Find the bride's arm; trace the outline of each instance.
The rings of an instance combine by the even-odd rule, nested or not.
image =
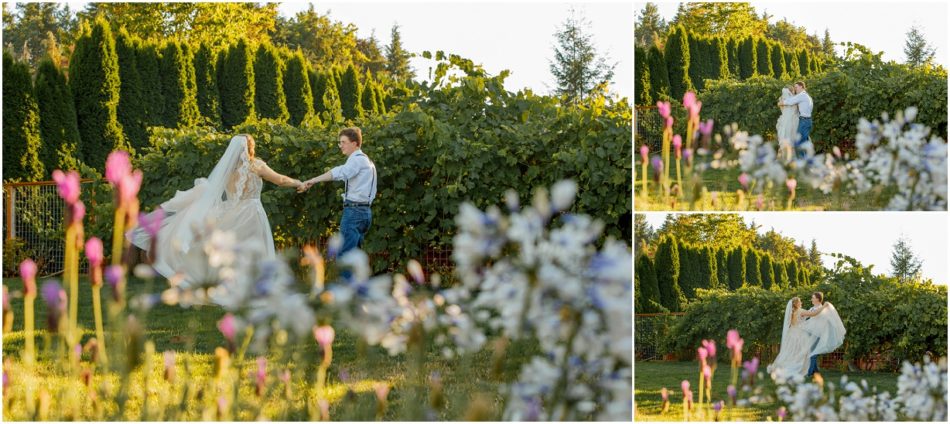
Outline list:
[[[288,177],[278,173],[269,168],[265,163],[262,162],[258,165],[250,168],[263,179],[279,186],[284,187],[298,187],[302,184],[299,180]]]

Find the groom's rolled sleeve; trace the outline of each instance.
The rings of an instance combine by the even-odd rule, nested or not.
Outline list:
[[[338,181],[347,180],[351,178],[357,174],[359,170],[358,165],[355,160],[349,159],[343,165],[335,167],[331,169],[331,175],[334,180]]]

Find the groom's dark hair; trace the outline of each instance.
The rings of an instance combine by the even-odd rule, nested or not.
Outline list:
[[[356,127],[349,127],[341,130],[338,136],[346,136],[351,142],[355,142],[360,148],[362,144],[362,139],[361,132],[360,128]]]
[[[801,86],[803,89],[807,89],[806,84],[802,81],[798,81],[794,84]]]
[[[812,296],[817,298],[820,303],[823,303],[823,296],[822,292],[818,291],[814,292],[813,292]]]

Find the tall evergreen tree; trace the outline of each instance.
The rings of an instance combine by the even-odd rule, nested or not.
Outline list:
[[[906,57],[906,63],[912,67],[918,67],[928,63],[932,62],[935,52],[935,48],[928,43],[921,30],[915,25],[907,32],[904,49],[904,53]]]
[[[299,125],[307,117],[314,114],[314,98],[309,76],[308,64],[301,51],[296,51],[287,62],[286,71],[284,77],[284,90],[286,97],[287,108],[290,116],[290,124],[295,126]]]
[[[75,164],[78,159],[78,148],[80,140],[76,119],[75,106],[65,76],[53,61],[48,58],[39,62],[35,83],[36,100],[38,105],[40,138],[43,142],[39,155],[43,162],[47,179],[51,178],[52,171],[56,169],[77,169]],[[13,94],[4,88],[4,92]],[[8,128],[5,122],[4,129]],[[4,71],[8,69],[5,64]]]
[[[607,56],[598,52],[588,31],[591,26],[590,22],[572,8],[569,16],[555,34],[557,44],[554,49],[554,57],[549,64],[549,68],[557,84],[555,91],[557,95],[562,96],[569,104],[576,104],[596,90],[598,86],[606,84],[613,78],[615,63],[611,64]]]
[[[415,78],[415,74],[410,65],[409,60],[413,55],[405,50],[402,44],[401,37],[398,24],[394,24],[391,30],[391,42],[385,49],[386,64],[384,69],[395,79],[401,81]]]
[[[740,70],[740,61],[739,56],[740,42],[735,38],[730,38],[726,44],[728,59],[729,74],[734,78],[740,78],[741,73]]]
[[[897,278],[902,283],[919,281],[921,274],[921,269],[923,264],[922,260],[915,255],[911,248],[909,241],[905,237],[901,236],[894,244],[890,261],[893,276]]]
[[[221,101],[222,124],[227,130],[242,123],[249,118],[253,119],[256,115],[255,108],[255,79],[252,56],[246,41],[241,38],[236,45],[230,46],[218,70],[219,94]]]
[[[652,3],[647,2],[642,10],[638,14],[634,32],[635,42],[635,46],[643,48],[645,50],[653,46],[662,44],[662,36],[667,33],[668,25],[660,14],[656,5]]]
[[[804,77],[809,75],[811,66],[810,63],[810,59],[808,51],[804,49],[800,49],[798,53],[799,71],[799,76]]]
[[[696,90],[702,90],[704,87],[704,79],[707,75],[705,67],[705,63],[706,59],[703,47],[703,39],[695,34],[687,33],[684,34],[689,48],[689,63],[688,72],[690,80]]]
[[[743,39],[739,45],[739,78],[743,80],[747,79],[757,74],[757,53],[755,39],[748,37]]]
[[[799,67],[797,59],[797,55],[793,51],[785,50],[784,54],[786,65],[786,76],[789,78],[797,78],[799,75]]]
[[[347,67],[342,79],[342,88],[340,92],[340,101],[344,118],[352,120],[363,118],[364,110],[361,103],[362,95],[362,88],[354,66],[352,64]]]
[[[114,40],[109,24],[101,19],[97,19],[91,28],[85,25],[76,41],[70,63],[68,76],[76,107],[77,121],[81,138],[80,149],[85,163],[99,170],[104,170],[106,156],[113,150],[132,150],[125,138],[117,117],[117,108],[119,101],[120,78]]]
[[[379,113],[383,114],[387,113],[386,100],[385,92],[381,83],[378,82],[374,84],[374,90],[378,111]]]
[[[171,41],[166,43],[163,49],[161,70],[162,74],[162,89],[165,102],[164,113],[164,126],[171,128],[185,128],[193,126],[197,123],[200,115],[197,102],[197,89],[195,81],[195,72],[190,48],[185,44]]]
[[[680,269],[680,265],[678,248],[678,244],[675,237],[665,238],[659,243],[655,257],[656,261],[656,272],[661,304],[667,309],[672,312],[679,312],[685,304],[685,298],[678,284]]]
[[[822,53],[825,57],[830,58],[836,58],[836,54],[833,41],[831,40],[829,31],[826,27],[822,41],[821,45],[822,49]]]
[[[35,181],[43,179],[46,172],[40,157],[41,148],[39,108],[33,90],[29,66],[26,62],[16,61],[8,50],[3,51],[3,94],[2,98],[3,112],[3,170],[3,176],[5,180],[18,179],[22,181]]]
[[[730,276],[729,272],[728,255],[726,249],[716,249],[715,253],[716,259],[716,266],[718,282],[718,287],[721,288],[729,289],[731,285],[729,280]]]
[[[760,275],[762,282],[762,287],[767,290],[771,290],[775,284],[775,277],[771,255],[764,253],[760,258]]]
[[[722,37],[717,37],[713,40],[712,51],[714,52],[713,69],[713,74],[712,78],[719,80],[728,79],[730,75],[729,64],[729,56],[726,43]]]
[[[664,100],[668,100],[672,99],[671,94],[667,66],[665,61],[663,52],[654,46],[649,49],[648,57],[651,93],[653,104],[657,101]]]
[[[729,290],[736,290],[745,285],[746,277],[745,268],[746,270],[744,251],[740,248],[736,248],[729,252],[728,257],[729,281]]]
[[[635,47],[634,69],[635,73],[634,90],[634,105],[650,105],[655,104],[651,91],[650,75],[647,51],[643,48],[639,47]]]
[[[787,72],[785,64],[785,56],[781,45],[777,43],[773,43],[771,46],[772,71],[775,78],[783,79],[787,78]]]
[[[141,84],[141,94],[143,101],[144,115],[147,126],[162,126],[163,122],[165,103],[162,87],[161,55],[159,46],[152,42],[141,42],[136,52],[136,64]]]
[[[771,51],[767,43],[767,40],[763,38],[757,38],[755,41],[756,48],[757,70],[757,75],[768,76],[774,76],[772,69]]]
[[[773,273],[775,285],[777,289],[784,289],[789,287],[789,281],[785,265],[782,261],[778,260],[773,260]]]
[[[140,149],[148,146],[148,119],[146,115],[146,100],[143,96],[143,83],[139,74],[139,66],[137,62],[140,41],[129,34],[125,28],[121,28],[116,35],[115,43],[120,81],[120,89],[119,102],[117,108],[117,118],[123,129],[125,137],[134,149]]]
[[[762,282],[759,267],[759,256],[754,249],[745,249],[746,283],[749,286],[762,287]]]
[[[639,278],[640,284],[640,289],[636,296],[640,299],[638,303],[639,307],[634,313],[653,313],[660,312],[659,306],[661,305],[660,291],[656,273],[652,260],[647,255],[641,255],[636,262],[635,274]]]
[[[269,43],[261,43],[256,50],[254,65],[255,97],[255,110],[260,118],[275,119],[285,123],[290,116],[286,105],[286,98],[283,88],[283,78],[284,66],[275,47]]]
[[[799,279],[800,278],[798,268],[798,264],[793,260],[786,262],[786,270],[789,282],[789,287],[800,287],[801,285]]]
[[[689,72],[690,60],[689,44],[686,31],[683,27],[678,25],[672,29],[667,39],[664,56],[666,63],[669,77],[670,95],[673,99],[682,99],[684,95],[687,91],[695,91]]]
[[[700,277],[696,288],[711,289],[719,286],[718,277],[716,267],[717,264],[715,254],[709,247],[704,247],[698,251],[699,255],[699,273]]]
[[[364,79],[363,90],[361,99],[361,103],[364,109],[367,114],[375,115],[379,113],[377,103],[376,105],[375,84],[371,74],[367,71]]]
[[[697,282],[697,262],[695,259],[694,250],[680,241],[677,248],[679,257],[679,270],[677,283],[679,287],[686,299],[691,299],[695,297],[695,289]]]
[[[195,73],[197,85],[196,97],[198,109],[205,122],[206,122],[216,127],[221,125],[220,99],[217,78],[217,74],[216,65],[218,61],[217,56],[208,44],[201,44],[195,54],[194,63]]]

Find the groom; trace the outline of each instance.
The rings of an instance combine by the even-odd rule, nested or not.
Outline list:
[[[818,291],[812,293],[811,300],[814,306],[808,310],[801,313],[801,316],[809,319],[818,314],[818,309],[822,307],[823,303],[823,294]],[[818,355],[812,355],[810,358],[810,365],[805,378],[810,378],[818,371],[817,360]],[[812,346],[812,349],[816,346],[819,340],[817,338]]]
[[[340,131],[338,145],[342,153],[347,156],[346,162],[321,175],[304,182],[297,192],[303,193],[316,183],[332,181],[343,181],[345,185],[343,197],[343,212],[340,228],[343,239],[343,244],[338,254],[340,256],[354,248],[361,247],[372,221],[371,205],[377,193],[377,175],[375,165],[361,149],[362,143],[361,129],[357,127],[349,127]]]
[[[782,102],[780,102],[780,106],[785,106],[798,105],[799,111],[799,123],[797,131],[800,136],[799,140],[795,144],[796,151],[799,158],[803,157],[806,150],[805,145],[809,140],[810,133],[812,126],[813,100],[806,91],[804,81],[797,81],[794,87],[796,94]]]

